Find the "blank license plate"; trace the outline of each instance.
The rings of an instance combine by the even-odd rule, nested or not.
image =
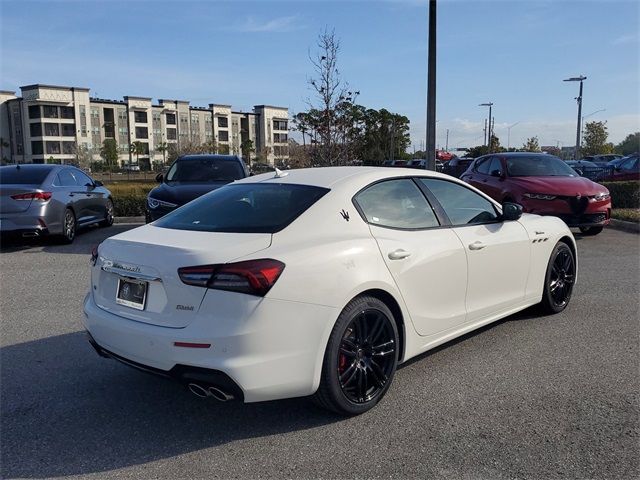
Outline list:
[[[139,310],[144,310],[148,284],[147,282],[131,280],[119,278],[116,296],[116,304],[124,305]]]

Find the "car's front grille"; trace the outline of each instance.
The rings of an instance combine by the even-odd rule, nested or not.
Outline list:
[[[569,226],[574,225],[599,224],[605,221],[607,217],[605,213],[599,213],[595,214],[584,214],[580,215],[562,214],[556,215],[560,218]]]

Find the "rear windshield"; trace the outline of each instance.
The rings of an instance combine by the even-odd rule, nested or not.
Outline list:
[[[46,179],[52,168],[42,167],[22,167],[18,168],[13,166],[8,166],[4,167],[0,167],[0,184],[17,184],[40,185]]]
[[[520,155],[506,158],[507,171],[510,176],[577,176],[577,173],[568,165],[557,157],[549,155],[534,155],[528,156]]]
[[[228,185],[207,194],[178,209],[155,222],[155,226],[172,229],[214,232],[256,233],[275,233],[285,228],[313,204],[330,190],[324,188],[304,185],[280,184],[242,184]]]
[[[205,158],[187,158],[178,159],[172,166],[167,173],[166,182],[199,183],[216,182],[218,181],[229,182],[240,179],[245,177],[245,173],[239,161],[235,159]]]

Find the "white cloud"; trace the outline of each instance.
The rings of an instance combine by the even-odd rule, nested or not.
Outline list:
[[[305,28],[297,14],[292,16],[288,16],[280,17],[268,20],[257,20],[253,17],[248,17],[243,23],[231,28],[232,30],[240,32],[268,32],[277,33],[288,32]]]
[[[637,33],[633,33],[620,36],[612,40],[611,44],[614,45],[620,45],[627,44],[636,43],[640,42],[640,34],[636,32]]]

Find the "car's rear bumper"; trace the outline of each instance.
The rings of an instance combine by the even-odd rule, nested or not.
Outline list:
[[[182,369],[195,367],[214,374],[223,373],[241,390],[243,401],[251,402],[310,395],[317,389],[326,343],[331,329],[339,313],[335,308],[266,298],[248,312],[246,308],[222,308],[216,295],[206,298],[192,322],[184,328],[172,328],[148,324],[123,318],[98,307],[89,293],[84,302],[85,326],[97,346],[108,355],[138,368],[181,380],[177,372],[184,373]],[[177,347],[175,342],[183,342],[210,345],[204,348]]]
[[[0,233],[10,235],[24,236],[26,237],[43,236],[48,234],[49,230],[47,225],[43,219],[37,216],[30,215],[28,211],[14,214],[4,214],[0,215]]]

